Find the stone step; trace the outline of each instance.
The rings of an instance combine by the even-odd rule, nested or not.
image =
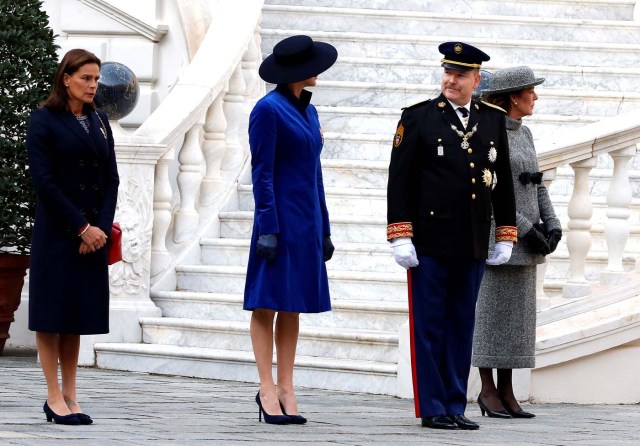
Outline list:
[[[328,270],[351,271],[378,271],[388,273],[401,271],[394,261],[389,242],[371,244],[359,243],[347,243],[334,241],[335,251],[331,260],[326,263]],[[208,265],[231,266],[247,267],[250,239],[210,238],[201,239],[202,263]]]
[[[390,58],[344,57],[340,55],[335,64],[320,76],[320,81],[335,81],[348,80],[354,82],[402,83],[415,84],[440,84],[443,71],[439,60],[423,60]],[[537,64],[528,64],[538,77],[546,78],[544,84],[540,88],[567,90],[634,92],[640,92],[640,72],[634,68],[614,66],[596,67],[577,67],[573,66]],[[483,64],[483,69],[490,72],[513,66],[509,63],[491,60]]]
[[[150,344],[110,343],[95,343],[97,367],[119,370],[235,381],[258,382],[258,376],[252,352],[232,351],[218,349]],[[332,358],[320,358],[297,355],[295,364],[296,385],[302,387],[384,394],[397,394],[397,366],[386,362],[350,360],[343,360]]]
[[[366,272],[334,271],[328,271],[332,301],[343,300],[370,300],[377,298],[387,301],[403,302],[406,298],[407,292],[407,283],[406,274],[402,272],[394,273]],[[246,268],[235,266],[185,265],[180,265],[176,267],[177,279],[177,290],[218,293],[243,293],[245,284]]]
[[[335,327],[300,326],[296,355],[331,358],[346,360],[365,360],[394,363],[397,361],[398,340],[398,328],[393,333],[380,330],[351,329]],[[143,332],[143,342],[149,344],[173,345],[174,346],[207,348],[211,345],[223,350],[253,352],[249,329],[249,323],[245,321],[209,320],[162,317],[158,318],[142,317],[140,321]]]
[[[351,134],[353,139],[345,139],[346,147],[345,154],[357,153],[358,137],[377,138],[382,141],[383,132],[387,131],[387,148],[386,153],[390,154],[394,134],[402,112],[401,108],[352,107],[319,106],[317,108],[324,135],[334,135],[336,139],[332,140],[325,140],[325,144],[329,145],[327,153],[322,152],[324,157],[328,157],[334,154],[344,158],[341,154],[338,137],[343,134]],[[530,128],[536,140],[552,136],[558,131],[575,128],[598,121],[598,117],[577,115],[573,116],[545,115],[537,113],[524,119],[525,124]],[[376,139],[367,139],[368,146],[364,148],[379,158],[385,153],[384,149],[372,147]],[[415,102],[423,101],[430,98],[424,97]]]
[[[640,43],[640,24],[631,20],[609,20],[538,17],[534,16],[526,17],[482,14],[471,15],[465,10],[450,10],[446,12],[437,12],[361,9],[339,7],[311,6],[264,5],[261,26],[267,29],[313,29],[328,32],[338,32],[345,31],[366,33],[375,30],[381,33],[393,34],[434,35],[457,35],[480,36],[493,39],[500,39],[506,36],[518,36],[523,39],[540,40],[559,42],[583,42]]]
[[[389,162],[395,128],[400,114],[396,111],[395,121],[392,125],[377,129],[390,131],[386,134],[347,133],[331,132],[323,132],[324,138],[324,145],[322,155],[322,159],[358,159],[366,161],[380,161]],[[343,121],[349,118],[343,115]],[[320,122],[324,124],[322,116]],[[385,125],[390,123],[393,118]]]
[[[386,189],[365,189],[325,187],[325,196],[330,216],[339,214],[344,215],[386,215]],[[254,211],[255,205],[252,189],[252,185],[238,185],[238,204],[239,210],[246,211]]]
[[[314,106],[364,107],[368,108],[379,107],[400,109],[439,95],[441,91],[440,84],[379,83],[373,82],[326,81],[319,80],[314,90]],[[535,104],[535,113],[573,117],[577,115],[596,116],[613,116],[640,108],[640,93],[626,92],[561,90],[542,87],[536,87],[536,92],[539,97]]]
[[[529,40],[517,38],[488,38],[484,36],[475,37],[469,36],[465,41],[480,48],[492,57],[493,61],[513,65],[547,64],[552,65],[575,65],[576,60],[582,61],[584,66],[601,67],[609,66],[632,67],[637,63],[637,43],[627,43],[584,42],[572,40],[560,42],[544,40]],[[437,49],[440,43],[451,40],[450,33],[438,34],[428,32],[424,34],[397,34],[313,31],[306,29],[294,29],[284,30],[263,28],[261,32],[263,53],[269,54],[277,42],[288,36],[298,34],[307,34],[315,40],[323,41],[333,44],[338,50],[341,57],[356,57],[391,58],[439,61],[442,56]]]
[[[406,299],[398,301],[372,300],[352,300],[332,299],[332,311],[322,313],[301,315],[300,320],[301,327],[305,326],[324,327],[337,327],[353,329],[376,330],[397,332],[399,327],[407,320],[408,314],[407,303]],[[241,293],[229,294],[183,291],[157,291],[151,293],[153,301],[162,311],[163,316],[173,318],[193,318],[196,314],[199,320],[223,320],[248,322],[252,312],[243,310],[243,297]]]
[[[378,216],[345,216],[337,215],[330,217],[331,233],[334,244],[345,242],[350,243],[360,243],[371,244],[382,243],[386,241],[386,218],[384,215]],[[227,211],[219,213],[220,221],[220,237],[224,238],[243,239],[249,239],[252,233],[253,223],[253,212],[245,211]]]
[[[509,2],[502,0],[449,0],[445,2],[437,0],[349,0],[348,5],[353,8],[380,10],[413,11],[423,11],[447,13],[454,11],[462,12],[472,15],[501,15],[505,16],[561,18],[610,20],[633,20],[635,0],[594,0],[580,1],[578,7],[574,0],[529,0],[517,2]],[[265,4],[272,5],[342,7],[346,4],[344,0],[267,0]]]

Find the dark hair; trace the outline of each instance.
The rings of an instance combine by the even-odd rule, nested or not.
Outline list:
[[[488,102],[498,106],[505,110],[508,114],[512,108],[511,99],[511,95],[515,95],[517,96],[521,95],[524,89],[519,90],[506,92],[493,95],[487,95],[485,100]]]
[[[52,89],[47,99],[43,102],[41,106],[47,108],[60,111],[64,111],[68,109],[68,97],[67,90],[64,84],[64,74],[71,75],[80,69],[84,65],[91,63],[96,63],[100,68],[101,64],[100,59],[92,53],[83,49],[72,49],[67,52],[62,59],[54,75],[52,83]],[[90,104],[85,104],[85,107],[89,107],[91,111],[95,110],[95,105],[93,102]]]

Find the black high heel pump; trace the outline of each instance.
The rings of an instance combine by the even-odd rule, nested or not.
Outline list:
[[[512,418],[534,418],[535,414],[525,411],[521,408],[517,411],[512,410],[510,406],[508,405],[504,399],[501,399],[502,403],[504,406],[507,412],[510,414]]]
[[[480,396],[478,396],[477,402],[480,408],[482,416],[484,416],[486,411],[486,413],[489,417],[507,419],[513,417],[505,410],[493,411],[487,408]]]
[[[85,425],[89,425],[93,423],[93,421],[91,417],[87,414],[83,413],[74,413],[74,415],[76,415],[80,421],[80,424]]]
[[[43,410],[46,415],[46,418],[48,422],[54,421],[56,424],[73,425],[80,425],[81,423],[80,419],[77,416],[77,414],[59,415],[54,412],[49,406],[46,400],[43,406]]]
[[[260,399],[259,390],[255,399],[257,404],[259,408],[259,421],[262,422],[262,415],[264,415],[264,419],[265,423],[270,424],[286,424],[290,423],[291,418],[286,415],[271,415],[266,412],[262,406]]]
[[[307,420],[306,418],[300,415],[291,415],[287,414],[283,405],[280,401],[280,406],[282,411],[284,415],[288,416],[290,419],[290,423],[293,424],[304,424],[308,421]]]

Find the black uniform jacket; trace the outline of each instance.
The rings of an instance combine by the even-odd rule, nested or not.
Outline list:
[[[496,218],[496,240],[517,241],[515,206],[504,111],[484,103],[472,100],[468,126],[464,129],[455,111],[444,96],[436,98],[404,109],[395,135],[389,170],[388,191],[388,240],[400,237],[411,237],[419,255],[483,259],[487,258],[491,219]],[[458,132],[465,134],[473,132],[468,138],[468,147],[463,143],[464,139]]]

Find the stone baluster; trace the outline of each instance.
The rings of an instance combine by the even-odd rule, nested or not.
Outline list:
[[[630,234],[630,221],[631,211],[630,207],[632,195],[628,171],[628,164],[635,154],[635,145],[608,153],[614,162],[613,174],[607,195],[607,208],[606,212],[607,220],[605,226],[605,234],[608,250],[608,264],[606,270],[601,273],[601,283],[606,284],[612,284],[622,282],[626,276],[622,265],[624,249]]]
[[[563,297],[571,298],[584,296],[590,293],[592,285],[585,277],[585,269],[587,256],[591,246],[592,238],[590,231],[592,224],[591,220],[593,212],[589,186],[589,173],[596,164],[597,158],[590,159],[570,164],[574,172],[574,183],[571,197],[568,207],[568,232],[566,240],[570,258],[570,277],[563,287]]]
[[[151,276],[153,277],[165,269],[170,262],[171,257],[166,245],[166,237],[172,220],[171,209],[172,190],[169,178],[169,168],[175,156],[175,149],[169,149],[158,161],[155,168],[155,175],[153,199],[153,212],[154,216],[153,225],[151,247]]]
[[[177,176],[177,182],[180,199],[180,206],[175,215],[175,220],[173,238],[174,243],[182,243],[191,240],[197,232],[199,223],[199,215],[196,209],[196,201],[200,188],[202,177],[202,172],[203,154],[200,140],[204,122],[198,122],[187,132],[184,143],[178,155],[179,165],[179,172]]]
[[[537,309],[540,310],[547,308],[551,305],[551,299],[545,294],[544,287],[544,281],[546,274],[549,260],[548,256],[547,262],[537,265],[536,287],[537,305]],[[549,190],[554,179],[555,181],[557,169],[555,168],[544,172],[543,182],[548,191]]]
[[[242,65],[246,86],[245,94],[249,99],[257,97],[263,94],[262,88],[264,85],[260,80],[258,73],[258,68],[261,61],[260,41],[261,39],[259,31],[255,31],[254,38],[250,40],[247,50],[243,56]]]
[[[216,98],[207,110],[205,119],[204,130],[203,152],[206,163],[206,173],[201,185],[200,202],[202,206],[208,206],[214,203],[222,191],[222,186],[225,182],[221,176],[221,164],[226,151],[225,132],[227,128],[227,121],[224,114],[223,107],[223,99],[226,93],[223,91]]]
[[[244,159],[241,131],[246,133],[246,125],[243,127],[245,112],[244,105],[246,86],[243,75],[242,68],[242,64],[238,64],[229,81],[229,87],[227,92],[224,96],[223,105],[224,114],[227,120],[226,140],[225,141],[227,149],[226,154],[221,165],[221,171],[223,179],[233,180]]]

